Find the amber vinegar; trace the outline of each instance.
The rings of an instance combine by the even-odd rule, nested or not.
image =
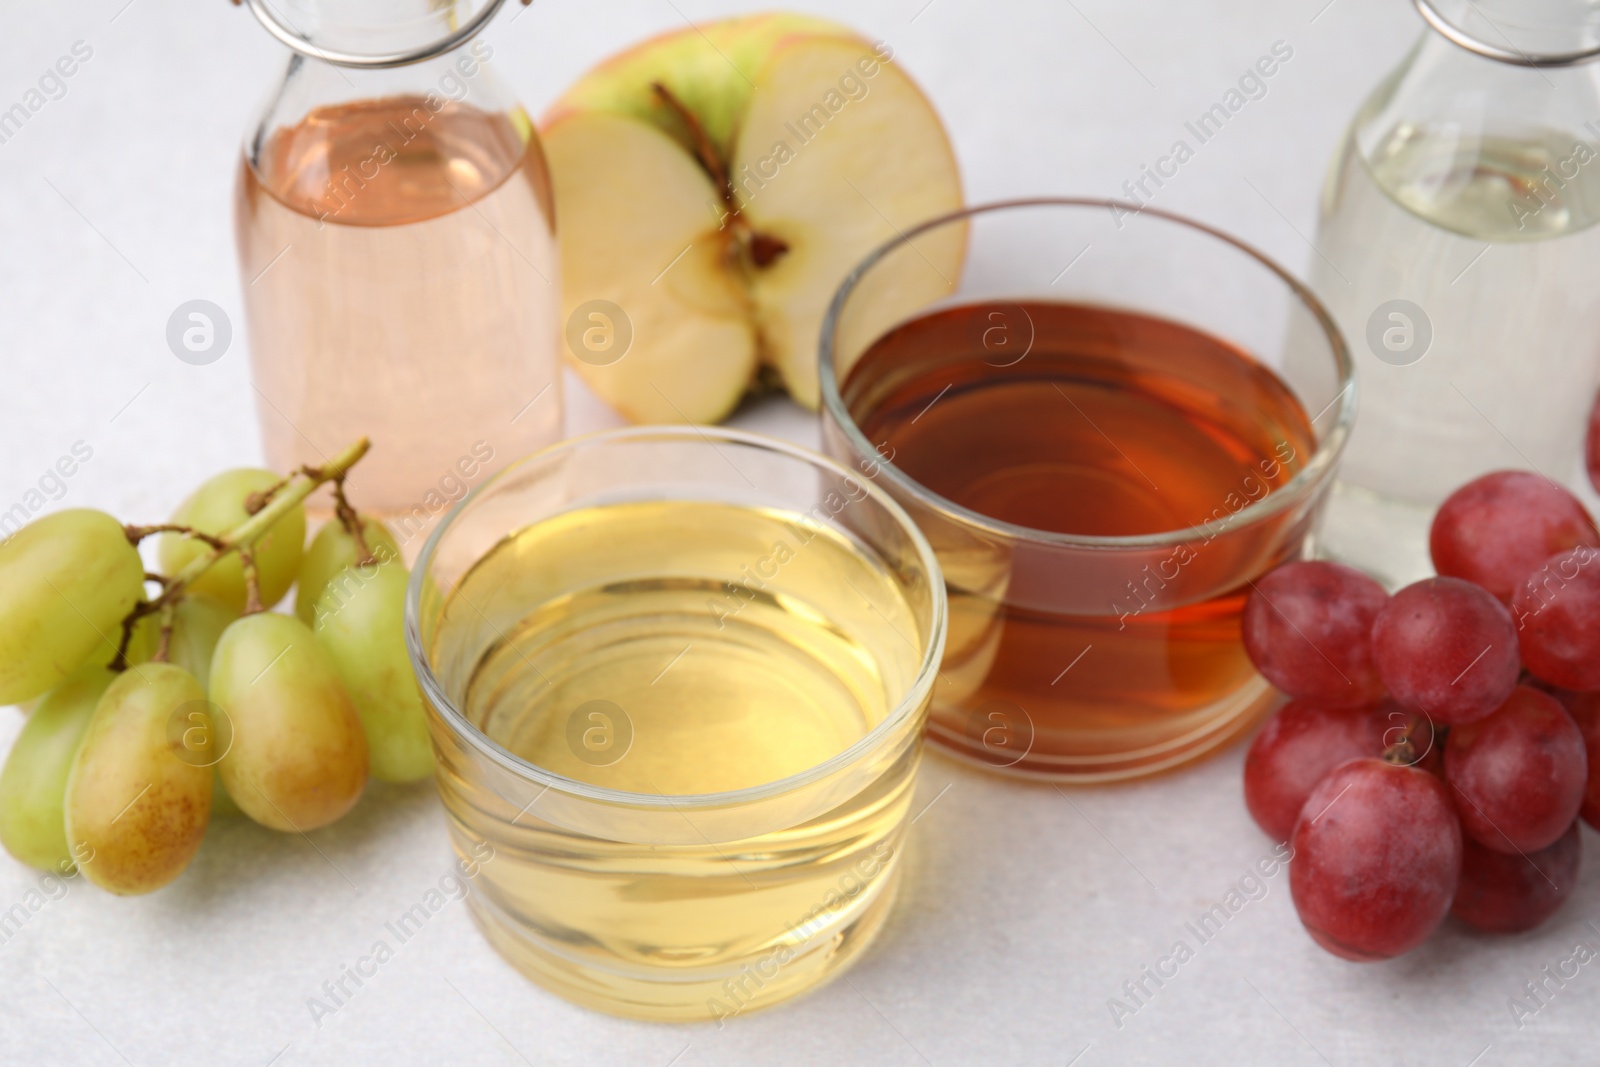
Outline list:
[[[937,499],[917,515],[941,559],[950,601],[950,637],[932,716],[933,736],[991,763],[1011,751],[1018,771],[1093,766],[1099,752],[1156,752],[1207,726],[1219,703],[1258,681],[1240,643],[1239,619],[1251,580],[1299,549],[1301,540],[1270,524],[1233,524],[1233,515],[1285,487],[1316,449],[1311,420],[1287,385],[1250,354],[1177,322],[1128,311],[1066,303],[1032,302],[945,308],[901,325],[868,348],[845,378],[843,402],[878,453]],[[1127,539],[1189,528],[1201,533],[1147,565],[1122,574],[1114,551],[1051,546],[1050,534]],[[1016,540],[953,535],[935,516],[950,505],[1011,527]],[[985,346],[985,331],[999,321],[1030,342],[1022,355]],[[1005,748],[989,744],[1003,730]]]

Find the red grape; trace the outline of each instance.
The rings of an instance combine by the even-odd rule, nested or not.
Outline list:
[[[1600,552],[1588,546],[1580,546],[1550,557],[1539,570],[1534,571],[1512,600],[1524,664],[1534,675],[1560,688],[1579,691],[1600,691],[1600,565]]]
[[[1310,701],[1291,701],[1270,718],[1250,746],[1243,769],[1244,793],[1247,808],[1260,827],[1274,840],[1287,840],[1306,798],[1328,771],[1351,758],[1382,755],[1390,723],[1380,710],[1369,709],[1331,708]]]
[[[1487,849],[1468,837],[1463,840],[1462,877],[1450,912],[1470,925],[1489,933],[1518,933],[1539,926],[1565,902],[1575,887],[1581,854],[1580,833],[1575,821],[1555,842],[1544,849],[1523,855]]]
[[[1575,721],[1584,739],[1587,762],[1587,780],[1584,798],[1580,813],[1581,818],[1593,828],[1600,829],[1600,693],[1577,693],[1561,690],[1553,694],[1563,705]]]
[[[1389,599],[1381,584],[1358,571],[1339,564],[1320,561],[1298,561],[1279,566],[1256,583],[1242,615],[1242,638],[1247,652],[1260,673],[1284,693],[1330,706],[1358,706],[1376,703],[1385,693],[1372,659],[1369,638],[1373,622]]]
[[[1527,686],[1517,686],[1507,700],[1486,719],[1452,729],[1446,745],[1445,770],[1464,832],[1486,847],[1497,851],[1530,853],[1550,846],[1578,816],[1587,783],[1587,761],[1583,736],[1573,719],[1553,696]]]
[[[1394,595],[1375,621],[1371,638],[1374,659],[1384,684],[1398,704],[1446,724],[1466,723],[1485,717],[1502,704],[1516,684],[1521,668],[1516,630],[1509,610],[1481,587],[1457,578],[1437,577],[1414,583]]]
[[[1597,395],[1595,404],[1591,411],[1585,442],[1585,463],[1589,481],[1596,491],[1600,493],[1600,395]]]
[[[1328,951],[1348,959],[1363,961],[1395,957],[1421,944],[1443,920],[1455,893],[1462,862],[1462,831],[1442,781],[1424,771],[1369,758],[1347,761],[1326,775],[1309,796],[1292,833],[1294,859],[1289,865],[1291,893],[1299,916],[1313,938]]]
[[[1478,584],[1506,602],[1551,555],[1578,546],[1600,546],[1600,533],[1578,499],[1570,491],[1531,471],[1509,470],[1490,473],[1461,486],[1443,502],[1434,517],[1430,534],[1430,552],[1435,569],[1442,575],[1461,578]]]

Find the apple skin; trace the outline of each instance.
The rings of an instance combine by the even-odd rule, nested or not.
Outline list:
[[[580,78],[547,111],[540,124],[546,128],[573,112],[602,111],[653,124],[675,140],[683,135],[681,122],[661,104],[652,86],[660,82],[695,115],[726,161],[731,155],[739,119],[748,108],[756,77],[772,53],[789,38],[817,36],[860,36],[849,27],[807,15],[782,12],[744,16],[666,32],[642,42],[602,62]]]
[[[636,422],[716,422],[728,416],[750,390],[780,383],[805,408],[818,407],[817,345],[823,312],[841,280],[869,251],[914,225],[962,206],[960,172],[943,126],[923,91],[893,62],[891,51],[836,23],[803,15],[769,14],[724,20],[658,35],[606,61],[579,79],[548,111],[540,124],[552,174],[563,263],[564,312],[570,365],[612,407]],[[879,269],[871,318],[888,325],[949,293],[965,255],[965,227],[919,239],[913,279]],[[571,347],[587,324],[607,329],[620,310],[632,345],[613,361]],[[814,111],[826,133],[795,127]],[[780,143],[789,147],[775,165],[771,155]]]

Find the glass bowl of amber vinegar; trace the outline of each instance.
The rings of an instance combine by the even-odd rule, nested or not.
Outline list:
[[[1274,692],[1252,667],[1240,641],[1240,616],[1255,579],[1282,562],[1310,554],[1313,527],[1356,410],[1350,353],[1328,313],[1307,288],[1259,251],[1207,225],[1138,205],[1087,199],[1041,199],[988,205],[929,221],[876,251],[845,280],[823,325],[821,367],[824,451],[875,480],[913,516],[936,550],[946,581],[950,631],[930,714],[929,739],[947,752],[1008,773],[1085,783],[1150,774],[1197,758],[1248,728],[1274,703]],[[967,247],[961,274],[946,277],[932,251],[959,241]]]

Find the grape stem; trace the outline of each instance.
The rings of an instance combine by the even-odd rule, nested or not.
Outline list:
[[[165,523],[143,526],[129,524],[124,527],[125,534],[131,543],[137,546],[143,539],[154,534],[167,532],[176,533],[204,542],[214,549],[222,548],[222,542],[216,537],[185,525],[172,523]],[[160,577],[146,573],[146,579],[165,581],[164,577]]]
[[[248,615],[259,613],[264,610],[260,595],[259,576],[253,548],[241,545],[237,550],[241,563],[241,567],[246,589],[246,600],[243,614]]]
[[[293,474],[265,490],[250,493],[246,497],[244,504],[246,515],[254,515],[264,508],[273,498],[277,493],[288,485],[292,479]]]
[[[1418,760],[1414,743],[1409,734],[1398,741],[1387,746],[1381,757],[1384,762],[1399,766],[1413,766]]]
[[[1400,739],[1387,746],[1380,758],[1385,762],[1399,766],[1416,766],[1430,753],[1443,728],[1432,724],[1430,719],[1427,739],[1428,743],[1427,747],[1419,749],[1416,735],[1421,729],[1421,724],[1415,721],[1403,728]]]
[[[176,601],[169,601],[161,607],[158,645],[151,658],[152,662],[164,663],[168,662],[171,638],[174,626]]]
[[[211,567],[231,553],[240,553],[245,563],[247,590],[247,612],[262,610],[251,549],[276,523],[320,486],[331,481],[342,481],[348,471],[370,450],[370,441],[365,436],[339,452],[321,467],[303,466],[280,486],[264,495],[271,498],[244,522],[220,535],[210,535],[172,524],[143,527],[127,526],[129,538],[136,543],[142,537],[154,532],[173,532],[195,537],[211,547],[211,551],[192,560],[176,573],[161,580],[162,592],[154,599],[139,603],[123,621],[123,633],[117,655],[110,665],[113,671],[125,670],[128,666],[126,654],[134,627],[142,617],[166,612],[181,600],[188,586]],[[170,616],[170,612],[163,615],[163,651],[170,635]]]
[[[365,537],[362,522],[357,512],[350,504],[344,490],[344,476],[340,475],[332,480],[332,491],[335,501],[335,513],[341,524],[354,541],[357,549],[356,566],[367,566],[377,561]]]

